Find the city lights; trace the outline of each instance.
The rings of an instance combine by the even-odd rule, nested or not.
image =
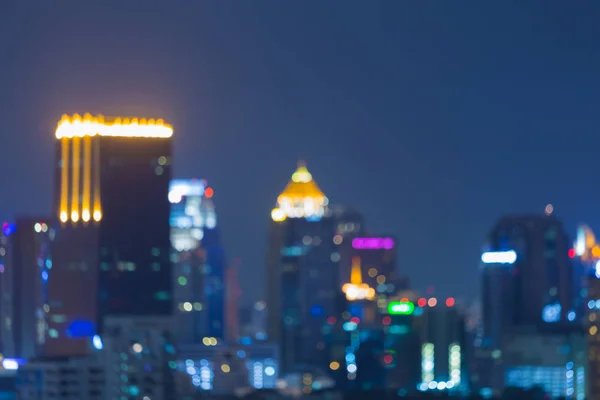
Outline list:
[[[516,262],[517,256],[516,252],[513,249],[508,251],[488,252],[483,253],[481,257],[481,261],[486,264],[513,264]]]
[[[411,302],[390,302],[388,305],[388,312],[389,314],[400,315],[409,315],[413,313],[415,308],[414,304]]]
[[[91,136],[131,137],[146,138],[170,138],[173,134],[173,129],[171,125],[165,123],[163,119],[127,118],[118,117],[113,119],[108,119],[101,115],[95,116],[86,113],[83,117],[78,114],[72,116],[64,115],[58,124],[55,135],[57,139]]]
[[[373,300],[375,297],[375,290],[367,284],[363,283],[362,278],[361,266],[360,261],[360,257],[353,257],[352,261],[351,282],[343,285],[342,290],[345,293],[346,297],[349,301],[362,300]]]
[[[384,249],[388,250],[393,248],[395,244],[393,238],[356,238],[352,240],[352,247],[356,249]]]
[[[271,218],[276,222],[281,222],[288,218],[305,218],[309,220],[319,220],[325,213],[328,200],[318,186],[307,169],[304,163],[299,163],[299,166],[292,176],[292,178],[284,190],[279,196],[277,200],[277,207],[271,211]]]

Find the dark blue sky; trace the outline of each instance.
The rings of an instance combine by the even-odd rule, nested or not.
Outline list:
[[[524,2],[322,1],[63,1],[5,0],[0,2],[0,145],[1,166],[0,218],[7,219],[17,213],[50,214],[53,131],[61,114],[78,112],[163,117],[176,127],[176,177],[205,177],[215,188],[215,198],[228,253],[242,258],[241,275],[245,301],[262,297],[267,225],[272,206],[300,158],[305,159],[312,174],[333,203],[348,203],[363,211],[373,232],[391,232],[400,239],[399,265],[419,289],[433,283],[442,295],[476,295],[478,288],[478,257],[482,238],[495,219],[505,212],[541,212],[549,201],[573,233],[576,222],[585,221],[600,231],[598,158],[600,141],[600,3],[550,1]]]

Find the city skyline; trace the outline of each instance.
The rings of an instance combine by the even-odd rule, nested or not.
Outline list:
[[[298,159],[304,159],[333,204],[348,203],[364,213],[374,232],[391,232],[398,240],[398,266],[420,290],[431,283],[438,287],[440,296],[476,296],[479,285],[463,278],[477,274],[482,237],[501,214],[514,212],[541,213],[550,202],[573,240],[577,223],[600,227],[600,217],[595,216],[595,150],[599,144],[595,97],[599,87],[595,19],[600,13],[596,4],[584,12],[575,6],[566,10],[550,1],[542,14],[515,4],[475,6],[466,11],[448,4],[443,10],[408,4],[389,4],[366,10],[350,2],[344,11],[330,5],[242,5],[234,11],[209,2],[191,7],[187,15],[156,2],[148,2],[144,8],[105,2],[92,12],[68,5],[42,5],[34,15],[23,5],[10,5],[0,19],[8,61],[0,66],[0,114],[4,120],[0,143],[0,154],[9,170],[3,177],[10,196],[0,198],[0,217],[3,222],[17,215],[51,215],[51,135],[61,113],[83,112],[164,117],[176,128],[174,176],[206,178],[214,185],[225,247],[230,257],[241,257],[240,278],[244,303],[264,297],[264,285],[250,279],[264,270],[267,228],[276,195],[283,189]],[[568,52],[554,52],[556,40],[563,40]],[[73,36],[67,27],[82,26],[86,27]],[[506,25],[513,27],[511,35],[500,35]],[[309,23],[302,18],[308,13],[315,17]],[[339,12],[339,21],[331,21],[330,15]],[[362,32],[350,31],[356,24],[363,27]],[[244,193],[245,201],[239,205],[239,192]],[[140,37],[131,34],[132,23]]]

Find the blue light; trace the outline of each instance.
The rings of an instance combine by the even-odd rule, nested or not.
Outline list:
[[[567,318],[571,322],[575,320],[576,316],[576,315],[575,311],[572,311],[572,310],[568,313]]]
[[[246,352],[243,350],[238,350],[237,352],[237,356],[242,359],[246,357]]]
[[[129,387],[129,394],[133,395],[131,396],[135,396],[139,395],[140,391],[138,387],[134,385],[133,385]]]
[[[41,275],[43,281],[46,282],[48,281],[48,272],[44,270]]]
[[[310,312],[313,317],[318,317],[323,315],[324,313],[324,309],[322,306],[318,305],[313,305],[311,308]]]
[[[554,323],[559,321],[560,320],[560,316],[562,309],[561,305],[557,303],[553,304],[547,305],[543,308],[542,313],[542,320],[547,323]]]
[[[594,300],[590,300],[588,303],[588,307],[589,309],[593,309],[595,308],[595,304],[596,304]]]
[[[245,345],[249,345],[253,342],[251,337],[249,337],[245,336],[240,339],[240,343]]]
[[[92,322],[85,320],[74,320],[67,329],[67,335],[72,338],[85,337],[93,337],[95,333],[95,326]]]
[[[345,322],[342,327],[345,331],[350,332],[356,330],[358,325],[356,323],[349,321],[347,322]]]
[[[16,232],[16,225],[14,224],[4,223],[3,226],[3,232],[5,236],[9,236],[13,233]]]

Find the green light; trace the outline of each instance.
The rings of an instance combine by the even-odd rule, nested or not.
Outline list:
[[[411,302],[402,301],[400,302],[392,302],[388,303],[388,312],[389,314],[398,315],[408,315],[412,314],[415,308],[413,303]]]
[[[185,286],[187,283],[187,278],[183,276],[179,276],[178,278],[178,282],[181,286]]]

